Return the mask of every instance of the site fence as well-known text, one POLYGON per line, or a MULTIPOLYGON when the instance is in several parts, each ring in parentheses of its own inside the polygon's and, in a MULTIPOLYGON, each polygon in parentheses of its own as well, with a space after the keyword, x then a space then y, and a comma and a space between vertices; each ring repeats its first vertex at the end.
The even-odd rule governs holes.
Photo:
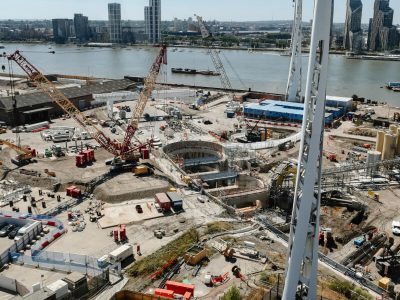
POLYGON ((56 252, 43 251, 38 255, 34 256, 22 255, 17 254, 19 253, 14 253, 13 256, 15 263, 23 264, 42 269, 55 270, 65 272, 77 272, 91 276, 97 276, 103 273, 107 269, 101 268, 98 265, 97 258, 85 255, 81 255, 77 254, 56 252))

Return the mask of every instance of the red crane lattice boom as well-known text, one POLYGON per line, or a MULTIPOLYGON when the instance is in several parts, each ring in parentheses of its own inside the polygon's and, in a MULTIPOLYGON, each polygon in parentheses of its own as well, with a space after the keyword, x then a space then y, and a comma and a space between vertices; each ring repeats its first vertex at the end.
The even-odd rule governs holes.
POLYGON ((130 122, 127 128, 124 140, 122 144, 115 140, 110 139, 104 132, 93 123, 91 119, 85 116, 49 79, 32 64, 18 51, 8 56, 9 60, 15 61, 28 76, 30 80, 36 82, 39 88, 44 92, 60 107, 83 128, 100 144, 100 146, 115 156, 119 156, 123 157, 137 150, 139 148, 131 145, 131 141, 138 127, 139 121, 143 113, 149 97, 150 97, 155 85, 156 79, 160 71, 161 65, 167 63, 166 50, 166 46, 162 46, 158 55, 151 67, 149 74, 145 79, 144 86, 132 115, 130 122))

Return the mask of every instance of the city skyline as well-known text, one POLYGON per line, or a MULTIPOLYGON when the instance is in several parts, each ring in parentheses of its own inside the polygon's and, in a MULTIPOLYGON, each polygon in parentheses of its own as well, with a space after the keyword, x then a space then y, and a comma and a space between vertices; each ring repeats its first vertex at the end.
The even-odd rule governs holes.
MULTIPOLYGON (((189 4, 185 1, 181 0, 168 0, 163 2, 162 6, 163 14, 163 20, 171 20, 174 18, 184 19, 189 17, 196 13, 203 16, 207 20, 216 19, 222 21, 259 21, 282 20, 289 20, 293 18, 293 8, 291 0, 284 1, 278 0, 272 0, 267 3, 263 0, 253 0, 251 6, 239 0, 219 0, 218 2, 209 0, 189 4)), ((34 2, 23 0, 3 0, 2 10, 0 12, 0 19, 41 19, 64 18, 71 16, 76 13, 81 13, 87 16, 92 20, 108 20, 107 4, 112 1, 102 0, 87 0, 83 2, 76 0, 63 1, 59 0, 38 0, 34 2), (22 5, 26 8, 22 11, 15 8, 22 5)), ((122 15, 122 19, 127 20, 143 20, 143 7, 148 5, 148 0, 122 0, 117 2, 121 4, 122 15)), ((336 1, 335 8, 334 23, 344 23, 346 14, 346 1, 336 1)), ((373 15, 373 0, 363 0, 363 14, 362 23, 367 25, 369 20, 373 15)), ((400 1, 394 1, 392 0, 390 4, 395 11, 393 24, 400 24, 400 1)), ((310 20, 312 15, 312 2, 304 3, 304 21, 310 20)))

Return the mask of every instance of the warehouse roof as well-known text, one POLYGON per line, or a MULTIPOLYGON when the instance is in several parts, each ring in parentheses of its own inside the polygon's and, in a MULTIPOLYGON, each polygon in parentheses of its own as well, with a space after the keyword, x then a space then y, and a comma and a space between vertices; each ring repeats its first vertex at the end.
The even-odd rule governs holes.
MULTIPOLYGON (((303 115, 304 108, 304 104, 302 103, 289 102, 272 100, 267 100, 259 103, 253 103, 247 104, 245 105, 245 109, 251 109, 263 111, 270 111, 279 113, 283 113, 295 115, 303 115)), ((339 111, 340 109, 332 107, 326 107, 326 111, 339 111)), ((329 113, 325 113, 326 116, 330 115, 329 113)))
POLYGON ((303 114, 304 107, 304 103, 300 103, 288 102, 271 100, 267 100, 259 103, 255 103, 247 104, 245 105, 245 109, 254 109, 266 111, 271 111, 283 113, 287 113, 301 115, 303 114))
MULTIPOLYGON (((75 87, 65 88, 61 91, 70 99, 78 98, 90 95, 95 94, 107 93, 116 91, 125 90, 134 83, 127 79, 122 79, 120 80, 114 80, 106 81, 99 83, 95 83, 88 85, 84 85, 80 87, 75 87)), ((34 92, 36 93, 31 93, 19 95, 16 96, 17 108, 31 107, 31 106, 49 103, 53 101, 50 98, 46 93, 42 92, 34 92)), ((13 110, 13 101, 11 97, 4 97, 0 99, 0 109, 7 110, 13 110)))
MULTIPOLYGON (((280 101, 271 100, 267 100, 259 103, 254 103, 246 104, 244 108, 245 114, 250 113, 267 116, 272 114, 276 115, 280 115, 284 118, 288 118, 288 119, 292 118, 299 119, 303 118, 304 110, 304 103, 299 103, 280 101)), ((335 108, 327 107, 325 113, 325 121, 329 121, 329 118, 332 118, 332 112, 338 110, 335 108)))

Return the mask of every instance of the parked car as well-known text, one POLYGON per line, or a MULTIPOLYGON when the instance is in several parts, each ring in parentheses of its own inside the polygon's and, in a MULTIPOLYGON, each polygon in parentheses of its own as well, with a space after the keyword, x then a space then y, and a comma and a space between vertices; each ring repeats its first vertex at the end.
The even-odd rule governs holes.
POLYGON ((395 235, 400 235, 400 221, 393 221, 392 224, 392 233, 395 235))
POLYGON ((8 225, 8 223, 6 222, 1 224, 0 225, 0 229, 1 231, 4 227, 8 225))
POLYGON ((0 237, 6 237, 15 227, 15 226, 11 224, 12 225, 8 225, 4 227, 0 230, 0 237))
POLYGON ((19 227, 15 227, 8 235, 9 240, 10 239, 14 239, 17 235, 20 228, 19 227))
POLYGON ((143 213, 143 209, 142 209, 141 205, 137 204, 139 205, 136 205, 136 211, 139 213, 143 213))

